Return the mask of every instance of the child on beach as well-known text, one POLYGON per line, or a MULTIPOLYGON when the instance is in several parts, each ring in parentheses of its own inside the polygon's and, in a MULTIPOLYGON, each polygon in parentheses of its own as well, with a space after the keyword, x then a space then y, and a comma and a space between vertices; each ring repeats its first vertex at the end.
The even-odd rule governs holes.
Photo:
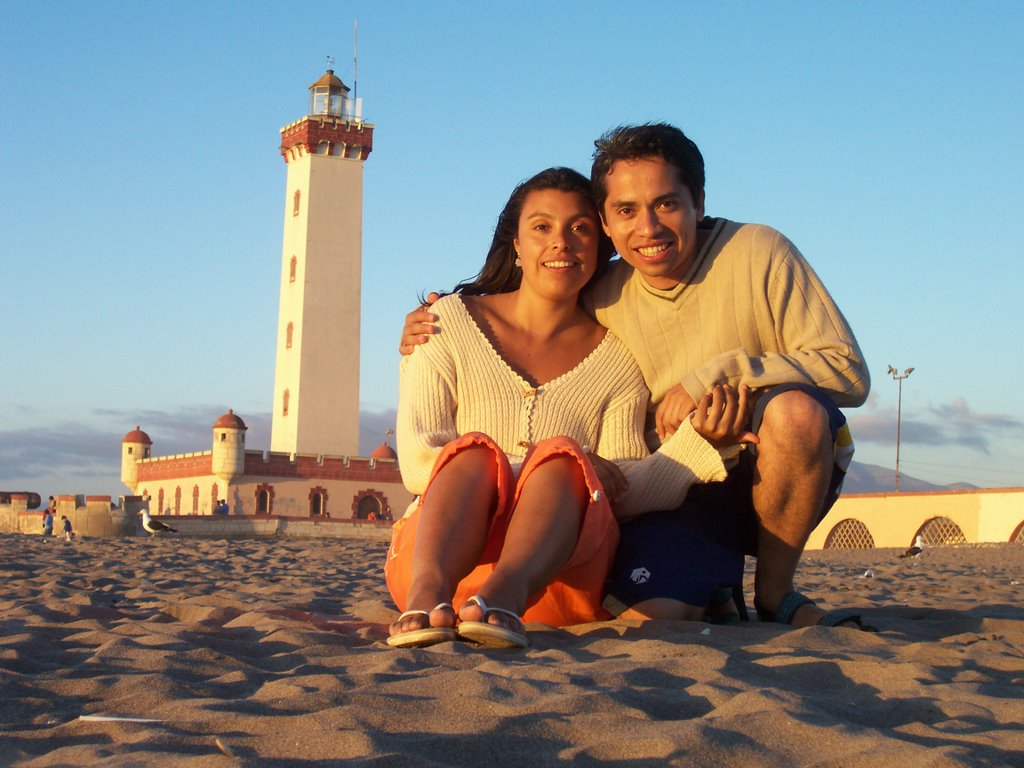
POLYGON ((74 536, 71 521, 64 515, 62 515, 61 518, 63 526, 63 537, 65 541, 71 541, 74 536))

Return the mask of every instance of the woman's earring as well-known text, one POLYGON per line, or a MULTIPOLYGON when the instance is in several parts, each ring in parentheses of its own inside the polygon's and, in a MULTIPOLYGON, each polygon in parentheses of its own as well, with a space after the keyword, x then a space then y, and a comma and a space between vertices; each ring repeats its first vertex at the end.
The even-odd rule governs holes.
POLYGON ((522 268, 522 263, 521 259, 517 254, 517 256, 514 261, 514 266, 518 268, 522 268))

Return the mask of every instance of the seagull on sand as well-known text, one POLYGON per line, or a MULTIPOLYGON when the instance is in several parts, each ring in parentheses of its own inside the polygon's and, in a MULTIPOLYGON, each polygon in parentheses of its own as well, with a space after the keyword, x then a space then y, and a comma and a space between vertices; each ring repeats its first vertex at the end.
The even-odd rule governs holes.
POLYGON ((145 530, 153 536, 163 531, 177 532, 175 529, 159 521, 152 518, 147 509, 142 509, 139 513, 143 518, 142 523, 145 530))
POLYGON ((917 557, 922 553, 924 548, 923 538, 919 533, 915 539, 914 544, 904 553, 898 556, 900 558, 917 557))

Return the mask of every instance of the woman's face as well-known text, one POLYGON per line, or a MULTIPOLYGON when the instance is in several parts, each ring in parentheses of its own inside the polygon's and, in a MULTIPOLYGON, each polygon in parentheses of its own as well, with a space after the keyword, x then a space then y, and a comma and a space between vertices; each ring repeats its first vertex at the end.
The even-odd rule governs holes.
POLYGON ((591 202, 579 193, 546 189, 529 192, 525 199, 519 219, 518 232, 514 244, 521 260, 523 277, 520 289, 533 292, 551 299, 574 300, 596 271, 600 227, 595 210, 591 202))

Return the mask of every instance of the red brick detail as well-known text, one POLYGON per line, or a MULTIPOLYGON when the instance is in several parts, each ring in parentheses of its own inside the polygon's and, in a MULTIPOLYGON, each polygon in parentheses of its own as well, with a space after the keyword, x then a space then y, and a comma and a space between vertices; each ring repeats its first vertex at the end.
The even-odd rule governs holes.
POLYGON ((167 480, 186 477, 206 476, 212 474, 212 455, 209 451, 197 455, 160 458, 138 462, 138 482, 167 480))
POLYGON ((265 459, 263 453, 256 451, 247 451, 245 457, 244 474, 251 476, 267 476, 316 480, 346 480, 369 483, 401 483, 401 475, 395 462, 354 458, 350 459, 347 466, 342 458, 334 457, 324 457, 322 464, 318 462, 318 457, 313 455, 297 455, 293 461, 288 453, 269 453, 265 459))
POLYGON ((88 495, 84 498, 86 502, 103 502, 110 503, 112 497, 108 495, 94 495, 92 496, 88 495))
POLYGON ((362 147, 361 157, 365 160, 373 149, 373 128, 367 124, 328 117, 308 117, 282 129, 280 152, 287 162, 289 150, 297 145, 303 145, 307 154, 315 153, 317 145, 324 141, 332 144, 343 143, 347 145, 358 145, 362 147))

